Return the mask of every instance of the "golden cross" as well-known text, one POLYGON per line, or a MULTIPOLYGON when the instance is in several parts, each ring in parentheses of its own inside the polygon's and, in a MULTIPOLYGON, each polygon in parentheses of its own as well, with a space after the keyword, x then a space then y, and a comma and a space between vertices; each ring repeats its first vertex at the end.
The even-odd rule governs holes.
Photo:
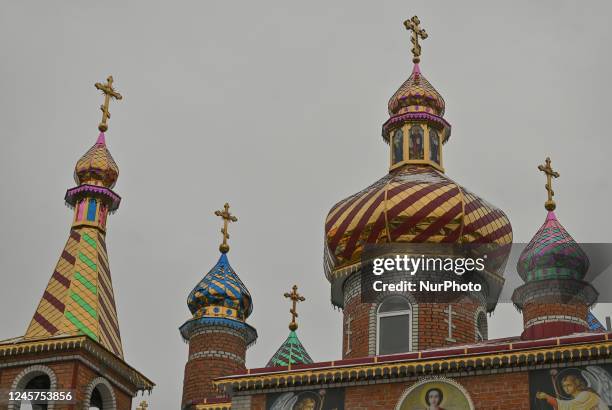
POLYGON ((552 188, 552 177, 557 178, 561 175, 552 169, 551 165, 551 161, 548 156, 545 161, 545 165, 539 165, 538 169, 546 174, 547 182, 545 185, 548 195, 548 199, 545 203, 545 207, 548 211, 552 211, 556 208, 556 204, 554 200, 553 201, 554 192, 552 188))
POLYGON ((288 292, 284 294, 284 297, 291 299, 292 303, 292 308, 289 310, 292 316, 292 320, 289 325, 289 330, 294 331, 299 327, 295 319, 298 317, 297 309, 297 303, 305 301, 305 298, 297 292, 298 286, 294 284, 290 293, 288 292))
POLYGON ((138 410, 146 410, 148 407, 148 405, 146 401, 142 401, 137 409, 138 410))
POLYGON ((413 44, 412 52, 413 54, 413 62, 417 65, 420 61, 421 51, 421 47, 419 43, 419 38, 423 39, 427 39, 428 35, 425 30, 420 27, 420 22, 419 18, 415 14, 411 19, 407 20, 403 23, 407 30, 412 31, 411 41, 413 44))
POLYGON ((106 84, 99 83, 95 83, 95 88, 103 92, 105 96, 104 104, 100 106, 102 113, 102 119, 98 127, 101 132, 107 131, 108 127, 107 121, 111 116, 109 110, 109 106, 111 98, 118 100, 123 99, 122 95, 117 92, 113 89, 113 76, 108 76, 106 84))
POLYGON ((228 211, 230 207, 228 203, 224 203, 224 211, 218 210, 213 213, 222 218, 224 223, 223 227, 221 230, 223 237, 223 241, 219 248, 222 253, 227 253, 230 248, 227 241, 230 237, 228 232, 228 228, 229 222, 236 222, 238 219, 228 211))

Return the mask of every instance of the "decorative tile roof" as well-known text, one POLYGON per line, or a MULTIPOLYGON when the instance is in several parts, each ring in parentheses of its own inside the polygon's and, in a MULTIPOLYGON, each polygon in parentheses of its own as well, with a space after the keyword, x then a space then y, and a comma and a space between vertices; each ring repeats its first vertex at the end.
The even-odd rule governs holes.
POLYGON ((96 142, 78 161, 75 167, 74 178, 77 184, 81 184, 102 185, 108 188, 113 188, 118 178, 119 173, 119 169, 108 149, 105 142, 105 136, 104 132, 100 132, 99 136, 96 142))
POLYGON ((295 331, 291 330, 287 338, 272 357, 267 364, 266 367, 270 367, 285 366, 299 364, 309 364, 314 362, 300 341, 295 331))
POLYGON ((202 280, 196 285, 188 297, 187 304, 194 318, 204 317, 222 317, 242 321, 246 320, 251 313, 253 308, 251 295, 230 264, 226 253, 222 253, 218 261, 202 280))
POLYGON ((604 332, 606 332, 606 329, 602 324, 590 310, 587 316, 587 322, 591 331, 604 332))
POLYGON ((582 249, 560 223, 553 211, 549 211, 545 221, 521 254, 517 266, 518 273, 525 282, 547 279, 571 279, 582 280, 588 271, 589 265, 589 259, 582 249))

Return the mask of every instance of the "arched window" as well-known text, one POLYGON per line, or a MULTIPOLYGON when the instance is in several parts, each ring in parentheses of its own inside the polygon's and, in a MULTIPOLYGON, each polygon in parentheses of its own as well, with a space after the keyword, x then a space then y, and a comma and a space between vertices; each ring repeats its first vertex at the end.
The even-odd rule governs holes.
POLYGON ((434 129, 430 128, 429 131, 429 136, 430 156, 430 160, 435 162, 439 164, 440 162, 440 141, 438 132, 434 129))
POLYGON ((111 384, 105 379, 101 377, 98 377, 89 384, 86 395, 87 399, 85 408, 88 410, 116 410, 116 399, 111 384))
POLYGON ((93 390, 89 406, 89 410, 103 410, 104 408, 102 396, 99 389, 97 387, 93 390))
POLYGON ((414 125, 410 128, 409 149, 409 159, 414 160, 420 160, 424 159, 424 132, 422 127, 418 125, 414 125))
POLYGON ((386 297, 377 309, 377 354, 390 354, 411 351, 411 307, 409 302, 402 296, 395 295, 386 297))
POLYGON ((392 158, 393 164, 403 161, 403 140, 404 140, 403 136, 403 132, 401 129, 397 129, 393 136, 392 152, 393 160, 392 158))
MULTIPOLYGON (((53 371, 49 367, 40 365, 34 365, 26 368, 15 378, 10 389, 12 391, 39 390, 53 390, 57 389, 57 379, 53 371)), ((33 404, 28 402, 12 402, 7 406, 8 410, 53 410, 56 405, 52 402, 45 402, 33 404)))
POLYGON ((480 342, 488 339, 488 326, 487 322, 486 313, 482 311, 480 311, 477 316, 476 323, 476 342, 480 342))

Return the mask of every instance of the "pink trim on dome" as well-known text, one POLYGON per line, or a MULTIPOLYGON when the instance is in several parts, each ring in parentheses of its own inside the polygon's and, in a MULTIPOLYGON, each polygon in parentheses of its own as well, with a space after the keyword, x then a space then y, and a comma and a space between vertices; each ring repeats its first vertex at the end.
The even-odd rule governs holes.
POLYGON ((417 63, 415 64, 414 64, 412 72, 413 75, 419 75, 421 74, 419 64, 417 63))
POLYGON ((557 221, 557 219, 555 213, 553 211, 549 211, 546 218, 546 222, 551 221, 557 221))
POLYGON ((100 133, 96 142, 97 145, 105 145, 105 136, 104 132, 100 132, 100 133))

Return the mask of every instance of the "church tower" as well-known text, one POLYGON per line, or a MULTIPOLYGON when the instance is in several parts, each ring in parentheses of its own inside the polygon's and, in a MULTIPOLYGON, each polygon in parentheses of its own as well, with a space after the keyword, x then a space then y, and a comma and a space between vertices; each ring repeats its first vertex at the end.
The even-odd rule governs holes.
MULTIPOLYGON (((387 174, 363 190, 339 202, 331 208, 325 223, 325 274, 331 285, 331 302, 343 310, 343 358, 349 358, 405 352, 475 342, 487 338, 487 314, 494 309, 504 281, 503 272, 512 239, 511 225, 504 212, 451 179, 446 173, 442 146, 450 140, 451 127, 445 118, 445 101, 423 74, 420 66, 421 43, 428 36, 416 16, 403 23, 411 33, 413 64, 411 75, 392 96, 388 104, 389 119, 382 125, 382 138, 389 146, 389 169, 387 174), (458 299, 448 302, 425 295, 388 292, 380 292, 375 300, 362 300, 363 267, 376 256, 375 252, 385 246, 393 246, 404 254, 420 257, 423 253, 423 244, 430 245, 434 253, 440 244, 474 244, 495 249, 497 262, 484 276, 483 291, 462 294, 458 299)), ((418 279, 436 281, 444 280, 441 274, 419 273, 418 279)))
POLYGON ((598 293, 584 278, 589 268, 589 259, 583 250, 561 224, 555 215, 556 204, 553 198, 552 178, 558 178, 560 174, 552 169, 550 158, 547 158, 544 165, 540 165, 538 169, 545 173, 547 179, 546 188, 549 195, 545 205, 547 213, 545 221, 521 254, 517 266, 517 271, 525 283, 514 291, 512 298, 515 305, 523 314, 524 330, 521 336, 524 339, 540 339, 561 336, 588 331, 592 327, 589 322, 597 321, 588 309, 597 301, 598 293))
POLYGON ((205 408, 226 409, 231 408, 231 399, 217 392, 212 382, 216 378, 245 370, 246 349, 257 340, 257 331, 245 322, 250 315, 253 308, 251 295, 230 264, 227 254, 230 248, 228 242, 228 226, 230 222, 236 222, 237 218, 229 212, 229 204, 225 203, 223 210, 214 213, 223 219, 223 241, 219 248, 221 254, 218 261, 189 294, 187 304, 192 316, 179 328, 183 338, 189 345, 189 355, 185 367, 181 410, 194 410, 202 405, 213 405, 205 408))
POLYGON ((48 408, 63 409, 90 408, 130 410, 133 396, 140 390, 149 390, 154 386, 152 382, 125 363, 106 245, 107 217, 119 208, 121 197, 112 190, 118 180, 119 170, 106 145, 105 133, 108 129, 110 99, 122 99, 121 95, 113 89, 113 77, 108 77, 106 84, 96 83, 95 87, 104 94, 105 99, 101 109, 103 113, 96 142, 77 162, 74 172, 74 178, 77 186, 68 190, 65 196, 66 204, 75 210, 67 242, 24 336, 0 343, 0 361, 4 370, 0 370, 0 388, 23 389, 35 386, 45 389, 74 391, 76 400, 70 404, 48 402, 48 408))

